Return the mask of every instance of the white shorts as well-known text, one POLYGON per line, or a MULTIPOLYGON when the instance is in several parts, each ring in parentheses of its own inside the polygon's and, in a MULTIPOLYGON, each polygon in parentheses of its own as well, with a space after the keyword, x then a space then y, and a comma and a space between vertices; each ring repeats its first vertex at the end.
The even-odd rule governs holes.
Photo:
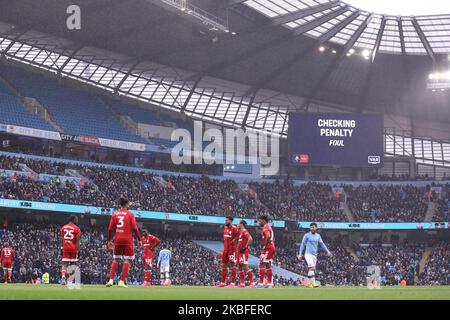
POLYGON ((131 256, 119 255, 113 255, 113 259, 129 260, 134 260, 135 258, 135 256, 131 256))
POLYGON ((316 266, 317 260, 317 256, 309 254, 305 254, 305 256, 304 256, 306 261, 309 268, 315 268, 316 266))
POLYGON ((168 265, 160 265, 160 272, 163 273, 165 272, 168 273, 170 269, 170 266, 168 265))

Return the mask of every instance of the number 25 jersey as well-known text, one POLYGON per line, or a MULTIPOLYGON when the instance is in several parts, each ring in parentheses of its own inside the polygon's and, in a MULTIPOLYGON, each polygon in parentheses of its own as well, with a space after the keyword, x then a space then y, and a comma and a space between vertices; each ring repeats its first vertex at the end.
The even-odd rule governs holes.
POLYGON ((79 227, 72 223, 70 223, 65 225, 61 228, 61 232, 62 242, 63 251, 68 252, 77 252, 78 248, 77 247, 77 238, 81 237, 81 232, 79 227))

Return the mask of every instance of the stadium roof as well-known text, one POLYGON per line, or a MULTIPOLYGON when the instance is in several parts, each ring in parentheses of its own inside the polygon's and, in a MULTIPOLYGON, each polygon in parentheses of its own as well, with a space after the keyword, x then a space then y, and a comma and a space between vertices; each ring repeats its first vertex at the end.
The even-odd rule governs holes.
POLYGON ((396 54, 427 54, 433 57, 437 53, 450 53, 450 2, 439 0, 426 1, 412 0, 404 1, 400 0, 386 1, 351 0, 346 2, 334 0, 249 0, 240 2, 272 19, 274 24, 278 24, 292 30, 294 34, 302 33, 315 38, 326 37, 327 33, 334 33, 329 42, 344 45, 351 43, 350 47, 365 50, 371 54, 382 52, 396 54), (410 16, 388 15, 389 12, 407 13, 422 13, 422 15, 410 16), (424 16, 424 12, 432 12, 436 14, 424 16), (381 10, 373 12, 364 11, 364 9, 381 10), (441 15, 447 10, 448 15, 441 15), (356 35, 355 40, 352 35, 356 35))
MULTIPOLYGON (((272 19, 250 7, 249 1, 231 0, 191 0, 214 14, 225 16, 234 35, 230 33, 209 34, 187 19, 185 12, 174 12, 161 7, 162 0, 76 0, 82 11, 82 30, 73 31, 66 28, 67 6, 73 4, 73 0, 40 0, 38 7, 35 0, 0 0, 0 33, 0 56, 41 68, 125 95, 209 121, 229 126, 255 129, 286 135, 288 114, 292 111, 317 111, 372 112, 403 117, 395 122, 405 130, 414 130, 416 135, 431 135, 420 131, 418 122, 424 120, 440 121, 445 129, 433 131, 433 136, 448 140, 450 116, 450 91, 434 92, 426 89, 427 80, 436 65, 428 54, 407 54, 406 49, 400 54, 381 50, 390 17, 386 17, 382 36, 377 32, 378 53, 365 60, 357 49, 353 55, 348 55, 368 29, 360 27, 374 22, 369 13, 338 4, 341 9, 325 15, 295 29, 286 28, 278 19, 302 15, 318 10, 317 15, 324 11, 323 6, 338 3, 324 0, 301 0, 306 4, 302 9, 272 19), (349 11, 341 24, 335 24, 318 38, 308 34, 312 30, 319 30, 331 16, 338 17, 349 11), (341 44, 336 40, 348 30, 347 41, 341 44), (350 26, 357 21, 364 21, 354 32, 350 26)), ((433 58, 448 61, 447 54, 435 53, 433 58)), ((260 2, 270 0, 252 0, 260 2)))
POLYGON ((441 14, 446 12, 450 13, 450 3, 440 0, 394 0, 396 1, 388 0, 379 0, 375 1, 371 0, 344 0, 346 3, 354 5, 356 7, 372 12, 383 14, 406 16, 434 15, 441 14))

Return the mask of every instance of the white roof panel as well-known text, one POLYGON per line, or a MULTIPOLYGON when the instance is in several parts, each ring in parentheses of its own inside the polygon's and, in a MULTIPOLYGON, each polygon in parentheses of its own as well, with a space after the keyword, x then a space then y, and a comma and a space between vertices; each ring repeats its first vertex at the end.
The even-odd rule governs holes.
MULTIPOLYGON (((306 31, 306 35, 318 38, 333 28, 337 28, 340 23, 354 12, 360 11, 361 13, 358 17, 343 29, 338 32, 330 41, 338 44, 345 45, 363 22, 369 13, 351 6, 359 2, 364 9, 369 9, 360 1, 312 0, 248 0, 243 3, 266 16, 273 19, 282 16, 287 16, 325 4, 331 4, 326 9, 283 24, 286 28, 294 30, 304 25, 315 21, 340 10, 343 6, 348 5, 349 10, 325 22, 311 30, 306 31)), ((386 19, 386 25, 382 35, 379 52, 398 54, 402 52, 399 23, 401 23, 406 54, 419 55, 426 55, 427 52, 413 24, 410 16, 401 17, 389 15, 386 19)), ((444 15, 415 16, 417 23, 435 53, 450 53, 450 14, 444 15)), ((354 47, 364 49, 373 50, 381 27, 382 14, 389 11, 374 13, 368 25, 355 43, 354 47)), ((431 4, 427 1, 421 1, 428 6, 433 5, 438 12, 443 4, 450 1, 440 1, 438 5, 431 4)), ((408 5, 416 6, 418 1, 408 0, 408 5)), ((427 9, 419 12, 432 12, 427 9)), ((392 0, 383 2, 392 4, 392 0)), ((397 6, 399 0, 395 0, 397 6)))

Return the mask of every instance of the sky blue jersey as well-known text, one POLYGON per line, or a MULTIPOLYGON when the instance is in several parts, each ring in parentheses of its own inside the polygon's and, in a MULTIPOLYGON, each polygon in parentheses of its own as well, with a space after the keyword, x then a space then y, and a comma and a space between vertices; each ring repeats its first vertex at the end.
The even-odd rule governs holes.
POLYGON ((324 243, 320 235, 317 233, 314 234, 310 232, 309 232, 304 235, 304 236, 301 243, 299 251, 299 255, 308 254, 315 256, 317 256, 319 245, 328 253, 330 252, 324 243))
POLYGON ((170 264, 170 260, 172 256, 171 251, 167 249, 162 249, 164 250, 161 250, 158 256, 158 262, 157 260, 158 265, 168 265, 170 264))

